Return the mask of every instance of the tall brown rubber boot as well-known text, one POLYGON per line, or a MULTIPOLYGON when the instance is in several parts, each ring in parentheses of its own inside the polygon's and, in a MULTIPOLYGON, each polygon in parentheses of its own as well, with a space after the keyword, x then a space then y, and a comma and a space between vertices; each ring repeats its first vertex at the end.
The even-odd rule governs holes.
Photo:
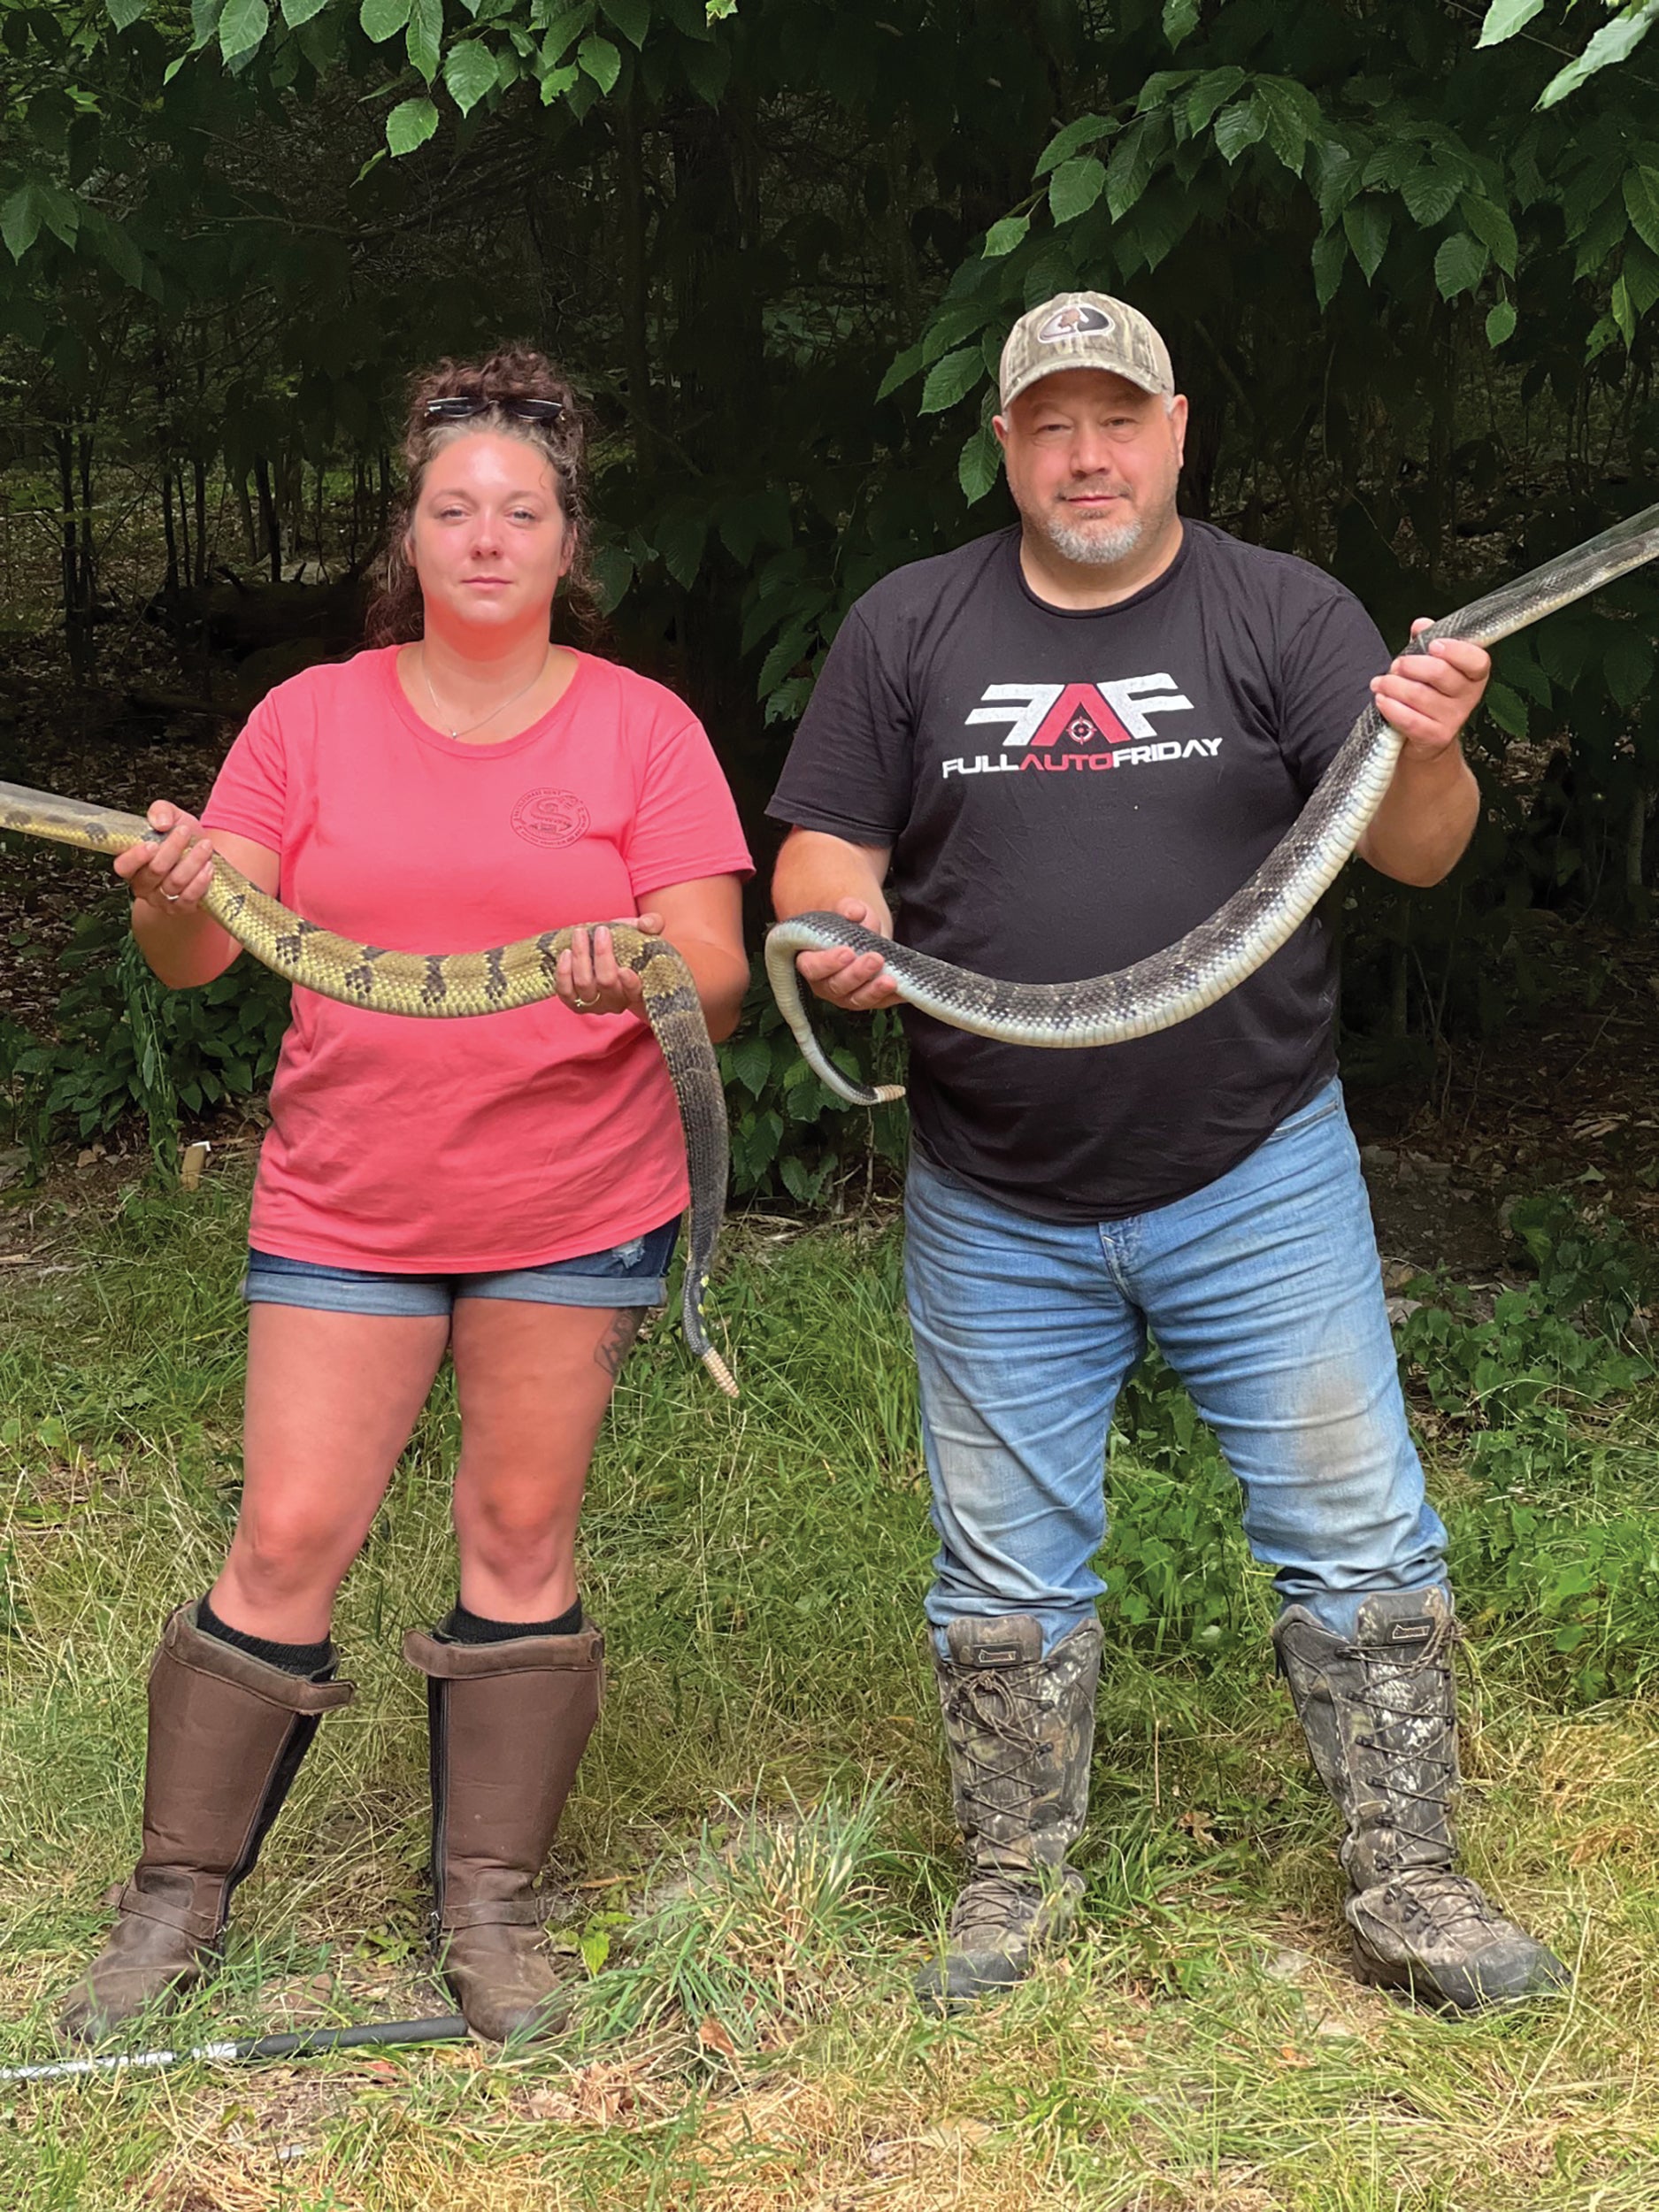
POLYGON ((427 1677, 433 1817, 434 1947, 441 1970, 473 2034, 485 2040, 526 2039, 557 2032, 569 2008, 541 1938, 546 1904, 536 1886, 602 1701, 603 1640, 590 1625, 571 1636, 531 1636, 486 1645, 459 1645, 412 1631, 403 1639, 403 1658, 427 1677))
POLYGON ((150 1668, 142 1856, 118 1900, 116 1925, 81 1982, 73 1988, 60 2017, 64 2032, 81 2040, 96 2041, 159 1999, 175 1997, 198 1982, 219 1955, 231 1894, 248 1872, 286 1796, 324 1712, 349 1702, 354 1685, 304 1680, 200 1632, 194 1604, 177 1610, 169 1620, 150 1668))

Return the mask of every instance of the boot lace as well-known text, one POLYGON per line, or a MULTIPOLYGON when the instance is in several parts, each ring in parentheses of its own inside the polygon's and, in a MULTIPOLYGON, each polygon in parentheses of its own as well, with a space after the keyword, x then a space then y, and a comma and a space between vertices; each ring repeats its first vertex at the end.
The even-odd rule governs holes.
POLYGON ((1375 1648, 1354 1644, 1345 1647, 1342 1656, 1360 1662, 1365 1687, 1355 1704, 1371 1725, 1356 1734, 1356 1746, 1377 1762, 1360 1779, 1385 1801, 1387 1824, 1401 1843, 1418 1845, 1447 1857, 1445 1869, 1425 1867, 1410 1893, 1424 1899, 1468 1890, 1480 1896, 1472 1882, 1451 1873, 1446 1824, 1448 1793, 1457 1770, 1451 1648, 1462 1633, 1456 1622, 1448 1622, 1416 1659, 1380 1661, 1375 1648), (1432 1677, 1431 1696, 1424 1697, 1425 1677, 1432 1677), (1412 1808, 1427 1824, 1413 1825, 1412 1808))
POLYGON ((1028 1828, 1046 1791, 1042 1774, 1047 1765, 1039 1725, 1045 1705, 1035 1667, 964 1671, 950 1680, 943 1700, 946 1726, 960 1763, 958 1786, 964 1810, 972 1812, 977 1826, 988 1819, 1010 1820, 1028 1828))

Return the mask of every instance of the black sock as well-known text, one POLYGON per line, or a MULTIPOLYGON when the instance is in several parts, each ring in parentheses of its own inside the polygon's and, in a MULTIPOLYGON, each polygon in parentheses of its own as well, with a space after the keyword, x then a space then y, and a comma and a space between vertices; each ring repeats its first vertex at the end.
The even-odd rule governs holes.
POLYGON ((580 1596, 566 1612, 554 1619, 531 1623, 507 1623, 478 1617, 457 1600, 451 1611, 434 1632, 440 1640, 467 1645, 489 1645, 531 1636, 566 1636, 579 1633, 585 1622, 580 1596))
POLYGON ((320 1682, 333 1678, 336 1655, 330 1638, 311 1644, 287 1644, 246 1633, 221 1621, 212 1610, 205 1595, 196 1608, 196 1624, 201 1632, 300 1678, 320 1682))

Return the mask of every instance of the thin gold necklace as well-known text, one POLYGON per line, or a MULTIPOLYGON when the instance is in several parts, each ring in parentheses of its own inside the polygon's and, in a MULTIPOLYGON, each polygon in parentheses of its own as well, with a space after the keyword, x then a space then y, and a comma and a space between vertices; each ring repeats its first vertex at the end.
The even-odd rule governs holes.
POLYGON ((519 691, 471 725, 461 727, 448 726, 446 717, 437 700, 426 664, 423 641, 419 648, 422 679, 439 725, 454 740, 464 739, 527 695, 543 676, 552 653, 550 645, 544 653, 543 662, 529 682, 519 691))

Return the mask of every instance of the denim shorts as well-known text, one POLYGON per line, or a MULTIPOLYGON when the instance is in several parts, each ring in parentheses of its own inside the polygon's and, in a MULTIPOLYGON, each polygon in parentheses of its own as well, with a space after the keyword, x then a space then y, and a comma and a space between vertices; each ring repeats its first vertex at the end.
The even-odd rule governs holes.
POLYGON ((459 1298, 483 1298, 591 1309, 652 1308, 666 1302, 665 1272, 677 1240, 679 1217, 657 1229, 609 1249, 521 1269, 445 1273, 404 1273, 344 1268, 278 1256, 250 1247, 240 1293, 249 1303, 272 1303, 386 1317, 448 1316, 459 1298))

